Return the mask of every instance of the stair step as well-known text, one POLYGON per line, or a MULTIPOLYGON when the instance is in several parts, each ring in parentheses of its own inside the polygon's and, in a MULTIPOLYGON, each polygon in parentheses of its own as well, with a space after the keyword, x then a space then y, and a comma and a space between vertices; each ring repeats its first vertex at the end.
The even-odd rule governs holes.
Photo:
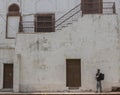
POLYGON ((62 26, 62 28, 66 27, 68 26, 62 26))
POLYGON ((73 23, 71 22, 72 23, 67 23, 68 25, 73 23))
POLYGON ((75 20, 71 20, 74 21, 78 21, 78 19, 73 19, 75 20))
POLYGON ((55 29, 58 30, 62 30, 62 28, 60 29, 55 29))

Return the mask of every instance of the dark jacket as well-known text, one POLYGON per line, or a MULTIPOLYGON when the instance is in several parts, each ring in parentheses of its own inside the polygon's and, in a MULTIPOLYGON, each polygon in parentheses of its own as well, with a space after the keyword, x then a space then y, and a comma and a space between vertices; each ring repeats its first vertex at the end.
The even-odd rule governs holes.
POLYGON ((97 73, 96 75, 96 79, 97 81, 101 81, 101 73, 97 73))

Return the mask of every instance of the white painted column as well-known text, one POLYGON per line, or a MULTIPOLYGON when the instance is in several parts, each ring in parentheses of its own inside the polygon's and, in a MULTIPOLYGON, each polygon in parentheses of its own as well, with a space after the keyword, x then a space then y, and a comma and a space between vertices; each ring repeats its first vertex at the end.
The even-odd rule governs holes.
POLYGON ((18 54, 15 56, 14 67, 14 74, 13 87, 13 91, 15 92, 19 92, 20 80, 20 68, 21 60, 21 56, 22 55, 18 54))
POLYGON ((4 63, 0 62, 0 89, 3 89, 3 64, 4 63))

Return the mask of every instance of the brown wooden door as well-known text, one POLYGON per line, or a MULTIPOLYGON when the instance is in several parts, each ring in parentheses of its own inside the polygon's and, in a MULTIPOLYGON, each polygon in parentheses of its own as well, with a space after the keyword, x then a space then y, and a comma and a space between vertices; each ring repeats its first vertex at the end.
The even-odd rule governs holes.
POLYGON ((4 64, 4 78, 3 82, 4 80, 3 84, 3 88, 13 88, 13 64, 4 64))
POLYGON ((66 82, 67 87, 80 87, 81 85, 81 63, 80 59, 67 59, 66 62, 66 80, 67 84, 66 82))

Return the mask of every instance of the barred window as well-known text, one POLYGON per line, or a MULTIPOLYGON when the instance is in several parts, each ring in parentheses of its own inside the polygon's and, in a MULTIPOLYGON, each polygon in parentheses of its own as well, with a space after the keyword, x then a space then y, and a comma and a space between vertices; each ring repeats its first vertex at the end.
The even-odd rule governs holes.
POLYGON ((34 17, 36 18, 35 25, 35 32, 54 32, 55 30, 55 15, 53 14, 39 14, 34 17))
POLYGON ((82 0, 82 4, 81 2, 82 6, 82 10, 83 14, 93 14, 102 13, 103 7, 103 0, 82 0))

